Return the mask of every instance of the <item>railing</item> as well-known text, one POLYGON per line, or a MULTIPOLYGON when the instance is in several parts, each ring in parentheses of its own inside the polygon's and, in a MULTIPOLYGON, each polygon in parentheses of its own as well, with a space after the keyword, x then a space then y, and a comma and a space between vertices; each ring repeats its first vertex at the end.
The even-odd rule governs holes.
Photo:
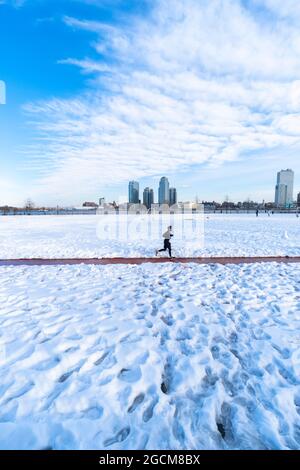
MULTIPOLYGON (((28 215, 26 216, 37 215, 94 215, 99 214, 96 208, 82 209, 71 208, 69 209, 60 209, 38 210, 0 210, 0 216, 28 215)), ((257 209, 221 209, 217 209, 205 208, 203 213, 210 214, 220 214, 224 215, 229 214, 255 214, 257 209)), ((300 214, 300 208, 286 209, 280 209, 276 209, 268 210, 259 209, 259 215, 261 215, 270 213, 270 215, 277 214, 300 214)), ((147 210, 147 214, 151 214, 151 210, 147 210)), ((107 215, 104 211, 103 215, 107 215)))

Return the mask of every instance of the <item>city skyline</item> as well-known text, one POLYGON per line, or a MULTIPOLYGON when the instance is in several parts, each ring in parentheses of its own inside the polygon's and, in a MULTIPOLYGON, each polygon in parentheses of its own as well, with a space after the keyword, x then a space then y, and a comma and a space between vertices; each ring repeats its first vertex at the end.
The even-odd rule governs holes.
MULTIPOLYGON (((275 197, 271 200, 264 200, 260 201, 249 198, 243 200, 233 201, 227 194, 224 199, 218 201, 217 198, 212 198, 211 200, 198 198, 198 196, 188 201, 199 200, 209 202, 231 202, 235 203, 251 201, 258 203, 261 202, 274 204, 275 207, 287 208, 292 206, 299 201, 300 192, 296 191, 296 196, 294 193, 294 184, 295 174, 292 169, 281 170, 277 172, 277 176, 275 190, 275 197)), ((155 203, 154 190, 148 186, 143 189, 142 197, 140 194, 140 182, 132 180, 128 184, 128 203, 143 203, 147 208, 151 208, 151 204, 155 203)), ((161 205, 166 204, 172 205, 178 202, 177 188, 170 186, 168 177, 164 176, 159 178, 157 203, 161 205)), ((124 202, 124 198, 120 198, 120 202, 124 202)), ((180 202, 184 202, 183 198, 180 202)))
MULTIPOLYGON (((198 196, 190 200, 178 199, 177 188, 173 187, 170 187, 169 179, 165 176, 160 177, 158 188, 158 195, 157 202, 159 205, 166 204, 173 205, 179 202, 205 202, 225 203, 228 202, 236 204, 241 203, 245 203, 249 201, 259 204, 272 204, 276 207, 281 208, 287 208, 292 207, 296 203, 299 207, 300 196, 300 192, 296 191, 294 195, 294 182, 295 174, 292 169, 281 170, 277 172, 277 178, 275 188, 275 197, 271 200, 264 200, 260 201, 249 198, 242 200, 234 201, 227 195, 221 200, 217 200, 217 198, 212 198, 211 200, 198 198, 198 196)), ((148 186, 140 193, 140 182, 132 180, 128 184, 128 204, 143 204, 149 209, 154 202, 155 205, 156 201, 154 195, 155 191, 148 186)), ((123 203, 126 202, 122 196, 118 202, 123 203)), ((114 198, 115 203, 118 198, 114 198)))
MULTIPOLYGON (((149 209, 155 201, 154 190, 148 186, 144 189, 142 194, 140 194, 140 185, 138 181, 133 180, 128 182, 128 204, 137 204, 142 202, 149 209)), ((167 177, 163 176, 160 179, 158 187, 158 194, 157 201, 159 205, 166 204, 172 205, 177 203, 177 189, 173 187, 170 187, 169 181, 167 177)))
POLYGON ((0 80, 6 84, 6 105, 0 105, 0 204, 21 205, 29 197, 39 205, 77 204, 104 192, 111 201, 116 194, 126 197, 128 180, 139 180, 142 187, 151 187, 151 180, 158 182, 160 174, 167 174, 174 181, 182 199, 222 200, 227 194, 231 200, 272 200, 274 196, 273 174, 284 165, 295 170, 295 191, 300 189, 300 128, 299 124, 300 96, 300 33, 296 26, 300 10, 293 0, 287 0, 282 7, 277 0, 234 1, 158 0, 107 1, 65 0, 24 1, 0 0, 0 14, 3 19, 0 34, 1 71, 0 80))

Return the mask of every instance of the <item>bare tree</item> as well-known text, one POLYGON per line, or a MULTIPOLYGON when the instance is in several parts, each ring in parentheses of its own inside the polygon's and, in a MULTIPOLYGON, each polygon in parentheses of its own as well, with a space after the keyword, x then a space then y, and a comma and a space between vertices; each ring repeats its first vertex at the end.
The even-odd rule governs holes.
POLYGON ((25 202, 24 206, 27 211, 31 211, 35 208, 35 204, 34 203, 31 199, 27 199, 25 202))
POLYGON ((224 204, 226 208, 226 214, 228 211, 229 203, 230 197, 229 199, 229 195, 225 195, 224 204))
POLYGON ((250 205, 251 200, 249 196, 248 197, 246 201, 247 203, 247 213, 249 213, 250 205))
POLYGON ((6 215, 9 213, 9 207, 7 206, 5 206, 1 209, 3 210, 3 214, 6 215))

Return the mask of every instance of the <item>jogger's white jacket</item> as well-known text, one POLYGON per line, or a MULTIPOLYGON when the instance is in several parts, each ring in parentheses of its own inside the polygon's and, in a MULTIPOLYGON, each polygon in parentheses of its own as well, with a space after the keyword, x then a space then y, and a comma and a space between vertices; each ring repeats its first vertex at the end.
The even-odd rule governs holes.
POLYGON ((168 229, 163 235, 163 238, 169 240, 170 240, 173 235, 172 231, 168 229))

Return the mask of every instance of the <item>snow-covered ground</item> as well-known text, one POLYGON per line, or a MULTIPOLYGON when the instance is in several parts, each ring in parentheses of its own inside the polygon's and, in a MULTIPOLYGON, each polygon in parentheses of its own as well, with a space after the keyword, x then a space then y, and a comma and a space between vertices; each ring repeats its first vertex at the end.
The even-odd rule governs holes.
MULTIPOLYGON (((0 267, 0 337, 1 343, 0 382, 0 448, 51 449, 202 449, 300 449, 300 265, 272 264, 258 265, 183 265, 177 264, 128 266, 0 267)), ((50 233, 50 218, 26 219, 27 230, 21 218, 5 219, 8 250, 0 256, 98 254, 97 245, 88 245, 93 233, 91 221, 83 217, 77 237, 73 229, 66 235, 65 219, 56 219, 50 233), (34 232, 36 243, 31 247, 29 235, 34 232), (79 240, 84 240, 88 246, 80 248, 79 240)), ((295 235, 297 228, 294 218, 275 218, 271 221, 229 218, 225 229, 219 217, 211 221, 211 236, 217 235, 216 251, 234 243, 237 233, 244 234, 244 241, 251 240, 246 228, 252 223, 253 235, 271 241, 272 253, 285 249, 280 237, 287 224, 288 234, 295 235), (233 234, 221 242, 221 235, 229 225, 233 234)), ((247 247, 239 243, 239 250, 255 250, 253 242, 247 247)), ((260 244, 264 252, 271 248, 260 244)))
MULTIPOLYGON (((99 225, 103 220, 103 216, 88 215, 74 216, 24 216, 0 217, 0 258, 46 257, 50 258, 63 257, 112 257, 116 256, 135 257, 153 257, 156 248, 160 248, 162 243, 161 234, 166 229, 163 225, 154 229, 154 235, 147 239, 142 234, 140 239, 117 240, 108 232, 106 239, 99 237, 99 225)), ((262 213, 258 218, 253 214, 232 215, 228 214, 218 215, 211 214, 204 219, 204 246, 197 236, 183 240, 178 236, 180 231, 175 229, 175 236, 173 240, 174 256, 219 256, 300 255, 300 219, 293 214, 276 214, 270 217, 262 213)), ((146 223, 150 216, 145 216, 146 223)))

